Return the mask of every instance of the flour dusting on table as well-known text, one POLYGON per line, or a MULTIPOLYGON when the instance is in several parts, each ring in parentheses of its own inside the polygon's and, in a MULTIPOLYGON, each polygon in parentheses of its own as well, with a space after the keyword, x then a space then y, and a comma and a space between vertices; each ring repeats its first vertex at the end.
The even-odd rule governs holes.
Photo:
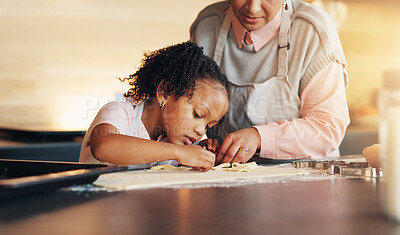
POLYGON ((310 175, 309 171, 287 167, 258 166, 252 171, 247 172, 229 171, 216 171, 212 170, 205 172, 194 171, 190 168, 175 170, 176 169, 159 171, 147 170, 139 170, 113 173, 101 175, 93 184, 97 186, 113 189, 122 190, 139 189, 161 187, 170 187, 180 185, 190 185, 194 187, 201 185, 204 187, 204 184, 221 186, 222 185, 228 185, 254 183, 264 182, 266 178, 286 177, 288 179, 298 176, 310 175))

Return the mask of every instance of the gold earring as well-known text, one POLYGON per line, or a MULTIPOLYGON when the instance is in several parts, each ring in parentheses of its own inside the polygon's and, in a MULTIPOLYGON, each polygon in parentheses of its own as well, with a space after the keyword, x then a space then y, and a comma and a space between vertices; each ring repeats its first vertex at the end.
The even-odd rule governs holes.
POLYGON ((289 8, 286 0, 285 3, 284 9, 286 10, 290 9, 289 8))
POLYGON ((162 109, 163 109, 165 105, 164 101, 161 101, 160 105, 159 103, 159 108, 162 109))

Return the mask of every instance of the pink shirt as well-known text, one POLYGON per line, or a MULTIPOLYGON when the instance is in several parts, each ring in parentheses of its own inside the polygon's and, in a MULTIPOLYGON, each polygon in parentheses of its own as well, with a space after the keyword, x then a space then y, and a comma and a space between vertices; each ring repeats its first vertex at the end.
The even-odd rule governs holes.
POLYGON ((282 8, 271 21, 262 28, 258 30, 252 31, 251 32, 244 28, 234 14, 232 14, 232 25, 236 40, 239 48, 243 48, 242 47, 246 33, 248 33, 253 43, 255 52, 257 52, 275 36, 279 33, 279 31, 281 20, 282 8))
POLYGON ((261 143, 260 157, 283 159, 306 158, 319 159, 325 158, 328 154, 339 146, 344 136, 346 128, 350 122, 345 91, 345 84, 343 76, 343 65, 332 61, 328 66, 318 73, 309 83, 302 92, 300 108, 301 118, 295 118, 289 121, 283 120, 276 122, 269 122, 264 125, 255 126, 261 137, 261 143))
MULTIPOLYGON (((289 121, 283 120, 276 122, 269 122, 264 125, 255 126, 259 133, 261 138, 261 146, 260 155, 261 157, 277 159, 296 159, 305 158, 320 159, 324 158, 331 152, 337 148, 344 136, 346 128, 350 122, 345 91, 346 86, 344 80, 343 65, 333 61, 325 68, 315 75, 302 92, 300 108, 301 118, 295 118, 289 121), (308 141, 311 139, 315 141, 308 141)), ((281 20, 281 10, 272 21, 259 30, 250 32, 250 35, 256 52, 268 43, 272 38, 278 34, 281 20)), ((232 25, 236 40, 240 49, 242 47, 245 35, 248 31, 244 28, 233 14, 232 25)))

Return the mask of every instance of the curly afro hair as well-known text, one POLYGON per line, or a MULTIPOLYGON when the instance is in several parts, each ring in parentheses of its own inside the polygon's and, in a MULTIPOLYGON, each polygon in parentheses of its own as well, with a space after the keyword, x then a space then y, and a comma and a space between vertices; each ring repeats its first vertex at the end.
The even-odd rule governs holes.
POLYGON ((165 95, 174 95, 177 99, 186 94, 190 98, 192 97, 195 84, 197 79, 204 79, 220 83, 226 90, 229 95, 229 83, 225 75, 221 72, 219 67, 214 60, 203 54, 204 49, 191 42, 186 42, 167 47, 154 51, 149 54, 145 53, 140 67, 135 73, 120 81, 127 80, 132 87, 123 96, 132 98, 136 102, 152 97, 155 97, 158 85, 162 82, 161 88, 165 95))

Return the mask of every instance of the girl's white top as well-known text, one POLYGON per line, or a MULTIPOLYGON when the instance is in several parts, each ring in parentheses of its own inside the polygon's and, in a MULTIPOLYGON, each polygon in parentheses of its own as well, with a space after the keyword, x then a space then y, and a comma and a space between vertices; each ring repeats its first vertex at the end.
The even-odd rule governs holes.
MULTIPOLYGON (((93 128, 100 124, 105 123, 112 125, 117 128, 121 135, 125 135, 150 140, 150 137, 141 119, 145 102, 137 104, 127 101, 122 101, 120 102, 114 101, 103 106, 93 121, 86 133, 83 140, 79 160, 81 162, 94 164, 105 163, 96 159, 93 155, 90 146, 90 136, 93 128)), ((177 161, 169 160, 170 161, 159 162, 155 162, 130 166, 131 169, 136 169, 149 168, 155 165, 166 164, 178 165, 177 161)), ((167 138, 160 136, 157 141, 167 141, 167 138)), ((132 148, 132 152, 135 151, 136 146, 132 148)), ((140 146, 136 147, 140 149, 140 146)))

